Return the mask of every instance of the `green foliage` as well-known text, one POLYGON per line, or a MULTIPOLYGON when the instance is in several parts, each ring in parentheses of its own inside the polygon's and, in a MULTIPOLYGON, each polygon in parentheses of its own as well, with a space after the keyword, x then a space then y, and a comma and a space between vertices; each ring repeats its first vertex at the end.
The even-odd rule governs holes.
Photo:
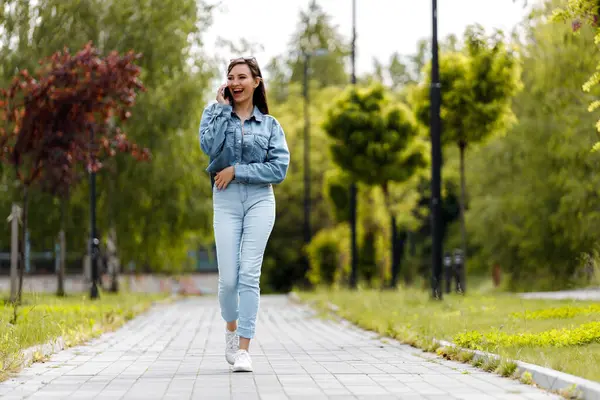
POLYGON ((494 357, 486 357, 481 367, 482 369, 487 372, 494 372, 500 365, 500 361, 498 358, 494 357))
POLYGON ((553 329, 541 332, 512 334, 498 331, 483 333, 476 331, 471 331, 454 336, 453 341, 456 345, 466 348, 480 350, 492 348, 496 346, 508 347, 517 346, 521 347, 525 346, 530 347, 555 347, 578 346, 596 342, 600 342, 600 321, 596 321, 584 324, 576 328, 571 328, 553 329))
MULTIPOLYGON (((465 255, 469 255, 465 217, 467 205, 467 195, 465 165, 465 155, 467 146, 481 142, 495 134, 503 132, 513 119, 511 104, 512 97, 521 89, 520 70, 516 54, 508 49, 500 32, 487 36, 481 26, 475 25, 468 28, 464 35, 464 42, 461 49, 455 39, 448 40, 448 50, 440 55, 440 77, 442 100, 440 114, 442 121, 442 142, 447 145, 455 144, 459 147, 460 189, 460 221, 462 250, 465 255)), ((410 93, 409 97, 419 121, 423 124, 429 124, 430 108, 431 64, 425 68, 425 79, 410 93)))
POLYGON ((533 377, 531 373, 532 372, 527 371, 523 372, 523 373, 519 379, 521 383, 530 385, 534 384, 533 377))
MULTIPOLYGON (((210 183, 203 171, 207 161, 199 149, 197 132, 202 109, 205 104, 203 96, 214 68, 201 53, 202 45, 201 35, 210 22, 211 8, 204 1, 186 0, 163 0, 158 8, 156 1, 112 0, 41 0, 35 3, 24 1, 13 2, 11 12, 0 14, 0 31, 6 32, 0 38, 0 85, 4 86, 17 68, 30 68, 37 60, 65 47, 75 49, 90 41, 104 53, 114 50, 125 52, 131 50, 141 53, 141 79, 148 91, 139 97, 125 131, 132 140, 150 149, 153 155, 152 163, 139 165, 123 157, 108 163, 98 177, 98 227, 103 237, 112 226, 116 227, 121 264, 133 261, 138 268, 159 271, 176 271, 190 266, 187 251, 195 248, 198 243, 210 240, 211 228, 210 183)), ((51 249, 59 226, 50 222, 59 220, 60 207, 50 199, 36 193, 31 200, 31 229, 32 251, 51 249)), ((85 182, 72 191, 66 223, 67 249, 80 254, 85 252, 89 213, 88 186, 85 182)), ((13 197, 2 196, 0 214, 8 215, 13 197)), ((13 191, 10 178, 2 171, 7 195, 13 191)), ((0 234, 0 243, 9 243, 7 230, 0 234)), ((0 2, 3 11, 5 2, 0 2)))
MULTIPOLYGON (((595 31, 594 43, 593 48, 600 42, 600 31, 598 23, 600 15, 600 10, 597 1, 593 0, 568 0, 566 4, 562 4, 553 11, 553 21, 570 23, 573 31, 579 33, 583 25, 591 25, 595 31)), ((600 83, 600 72, 598 72, 600 66, 600 62, 595 70, 581 88, 586 92, 589 92, 600 83)), ((600 107, 598 100, 592 100, 588 108, 590 112, 594 111, 600 107)), ((596 127, 600 132, 600 119, 596 123, 596 127)), ((598 150, 600 143, 596 143, 594 149, 598 150)))
MULTIPOLYGON (((455 143, 460 146, 476 143, 507 126, 513 119, 511 108, 511 99, 521 89, 520 70, 516 53, 508 49, 500 32, 487 36, 481 26, 476 25, 469 27, 465 33, 463 47, 458 51, 443 52, 440 56, 440 81, 442 89, 442 98, 441 115, 443 127, 443 144, 455 143)), ((424 74, 425 78, 411 94, 411 101, 418 119, 423 125, 429 125, 430 104, 429 91, 431 80, 431 64, 427 64, 424 74)))
POLYGON ((600 313, 600 304, 593 304, 586 307, 580 306, 573 306, 571 305, 563 307, 521 312, 512 314, 513 318, 528 320, 551 319, 565 319, 572 318, 578 315, 588 315, 600 313))
POLYGON ((367 89, 351 87, 339 98, 329 110, 323 128, 334 141, 331 148, 333 159, 337 165, 360 181, 373 185, 382 185, 390 181, 406 181, 417 169, 425 164, 422 148, 418 148, 413 144, 418 132, 411 113, 408 108, 400 104, 391 104, 382 86, 376 83, 367 89))
MULTIPOLYGON (((420 169, 426 165, 425 146, 419 137, 419 131, 411 111, 401 103, 393 103, 381 84, 374 84, 366 88, 351 87, 344 92, 329 109, 323 127, 332 140, 331 152, 333 160, 350 178, 371 186, 380 186, 383 191, 385 208, 390 209, 390 182, 406 182, 420 169)), ((363 224, 364 232, 359 262, 363 278, 371 284, 377 275, 381 284, 386 284, 388 264, 398 263, 395 230, 391 230, 391 245, 386 246, 378 242, 383 228, 371 223, 363 224), (394 250, 392 257, 388 258, 380 251, 386 247, 394 250), (376 259, 383 257, 380 263, 376 259)), ((330 183, 329 190, 334 205, 339 205, 341 215, 347 215, 346 197, 341 193, 345 186, 339 179, 330 183)), ((390 213, 391 224, 396 228, 395 213, 390 213)), ((372 205, 371 198, 366 204, 372 205)))
POLYGON ((525 41, 521 46, 524 89, 515 99, 513 107, 519 123, 512 128, 505 137, 496 137, 484 146, 471 152, 469 175, 471 179, 471 200, 467 214, 472 242, 479 248, 477 270, 486 271, 496 262, 506 274, 509 289, 546 290, 569 287, 584 266, 580 264, 581 256, 592 251, 598 243, 600 220, 597 200, 600 183, 597 172, 600 167, 600 155, 589 151, 596 139, 596 133, 588 127, 593 124, 594 117, 581 106, 592 100, 592 95, 581 94, 580 84, 595 68, 600 53, 594 46, 593 32, 582 31, 579 37, 572 36, 568 28, 549 22, 541 14, 530 22, 525 41))
MULTIPOLYGON (((389 267, 391 261, 389 257, 390 243, 386 238, 390 235, 389 219, 391 210, 387 208, 384 193, 380 188, 359 184, 358 189, 357 232, 357 241, 359 253, 358 266, 358 274, 360 279, 369 285, 373 285, 378 281, 382 283, 389 277, 389 267)), ((342 172, 338 169, 332 169, 326 177, 324 191, 327 197, 331 212, 336 222, 349 222, 349 189, 350 179, 347 173, 342 172)), ((339 243, 346 246, 350 243, 339 243)), ((340 241, 346 240, 340 236, 340 241)))
POLYGON ((323 187, 324 194, 330 205, 330 211, 333 215, 336 222, 345 222, 350 220, 350 192, 351 179, 348 174, 339 168, 335 168, 325 172, 323 187))
POLYGON ((350 80, 345 70, 345 57, 349 54, 348 47, 343 38, 331 21, 331 16, 324 12, 316 0, 312 0, 306 10, 301 11, 297 29, 290 42, 290 51, 292 55, 289 62, 289 67, 291 71, 291 82, 302 83, 304 76, 304 53, 313 53, 320 50, 326 50, 326 53, 312 58, 310 67, 311 73, 311 79, 316 81, 319 87, 336 86, 345 84, 350 80))
MULTIPOLYGON (((289 291, 295 284, 304 284, 308 267, 304 261, 305 250, 303 236, 304 162, 303 164, 304 144, 303 138, 304 130, 303 119, 298 117, 298 110, 302 110, 302 87, 293 83, 289 88, 289 94, 286 101, 271 106, 271 111, 284 128, 291 155, 292 162, 285 181, 274 189, 277 203, 277 213, 275 226, 265 253, 261 284, 264 291, 289 291)), ((327 150, 329 139, 321 127, 323 117, 332 97, 338 96, 339 90, 335 88, 319 89, 314 82, 311 87, 310 126, 311 198, 311 221, 313 232, 333 227, 336 223, 322 189, 325 176, 335 169, 327 150)))
MULTIPOLYGON (((451 143, 455 143, 455 139, 461 135, 462 127, 462 119, 464 108, 469 101, 470 94, 465 82, 467 78, 469 69, 469 59, 464 53, 452 52, 450 53, 441 53, 439 59, 439 66, 440 82, 442 89, 442 105, 440 111, 440 115, 443 122, 444 133, 442 137, 444 144, 451 143), (459 132, 456 131, 458 126, 459 132), (462 106, 463 110, 459 110, 462 106)), ((427 64, 424 72, 425 80, 410 93, 410 103, 413 108, 418 121, 425 126, 429 126, 431 104, 429 90, 431 82, 430 77, 431 64, 427 64)))
POLYGON ((566 399, 573 400, 584 400, 584 393, 578 388, 576 384, 572 384, 567 387, 559 389, 558 392, 559 395, 566 399))
POLYGON ((270 101, 280 104, 285 102, 292 91, 290 85, 297 84, 303 85, 304 80, 305 56, 309 55, 308 70, 308 80, 319 89, 330 87, 340 87, 346 85, 349 80, 345 67, 349 53, 347 44, 336 26, 332 23, 331 18, 315 0, 308 4, 306 9, 300 11, 296 29, 290 41, 286 52, 268 61, 265 68, 268 74, 268 91, 270 101))
POLYGON ((359 279, 369 286, 382 285, 389 279, 391 263, 390 253, 391 247, 389 238, 391 234, 390 215, 386 206, 386 200, 382 189, 359 183, 357 199, 357 221, 358 263, 358 271, 359 279))
POLYGON ((348 278, 350 267, 350 253, 349 249, 350 241, 350 233, 349 226, 344 223, 330 229, 324 229, 318 232, 313 239, 307 249, 310 260, 310 269, 308 274, 308 278, 311 284, 315 286, 323 285, 330 286, 335 283, 346 283, 348 278))

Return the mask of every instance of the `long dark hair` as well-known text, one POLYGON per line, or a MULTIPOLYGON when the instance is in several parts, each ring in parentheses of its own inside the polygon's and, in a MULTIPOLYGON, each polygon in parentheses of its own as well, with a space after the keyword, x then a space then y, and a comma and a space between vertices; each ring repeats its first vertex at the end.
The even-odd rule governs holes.
POLYGON ((253 57, 248 58, 244 57, 231 60, 227 70, 227 74, 229 74, 234 66, 242 64, 246 64, 249 68, 251 72, 253 78, 259 77, 260 81, 258 85, 255 89, 253 95, 253 104, 264 114, 269 114, 268 104, 267 102, 266 91, 261 71, 255 58, 253 57))

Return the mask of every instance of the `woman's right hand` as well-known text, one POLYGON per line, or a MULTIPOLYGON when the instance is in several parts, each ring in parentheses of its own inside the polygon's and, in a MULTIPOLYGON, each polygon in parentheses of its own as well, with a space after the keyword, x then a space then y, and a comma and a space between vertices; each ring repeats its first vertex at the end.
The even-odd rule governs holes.
POLYGON ((225 105, 231 105, 229 99, 225 99, 224 95, 224 91, 227 86, 225 83, 218 88, 216 99, 218 103, 225 105))

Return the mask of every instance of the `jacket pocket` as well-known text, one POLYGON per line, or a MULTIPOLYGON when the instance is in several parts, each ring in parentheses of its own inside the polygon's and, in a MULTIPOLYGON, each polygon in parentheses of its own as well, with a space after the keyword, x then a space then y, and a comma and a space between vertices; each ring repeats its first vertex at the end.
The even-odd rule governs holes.
POLYGON ((235 127, 229 125, 225 132, 225 145, 230 147, 235 145, 235 140, 236 132, 235 127))
POLYGON ((267 160, 268 145, 268 140, 265 136, 257 134, 258 135, 254 135, 255 137, 255 141, 254 146, 255 154, 256 158, 262 162, 263 162, 267 160))

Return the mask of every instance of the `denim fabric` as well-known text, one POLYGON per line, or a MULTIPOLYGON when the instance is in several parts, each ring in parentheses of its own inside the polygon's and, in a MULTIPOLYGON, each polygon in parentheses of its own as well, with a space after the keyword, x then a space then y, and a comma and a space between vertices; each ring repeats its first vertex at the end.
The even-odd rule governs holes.
POLYGON ((272 184, 257 184, 251 185, 232 182, 222 191, 213 186, 214 229, 219 273, 218 296, 223 319, 227 322, 238 321, 238 333, 240 337, 252 339, 255 333, 255 326, 260 300, 260 289, 259 285, 264 252, 275 221, 275 200, 272 184))
POLYGON ((235 172, 235 181, 252 184, 259 183, 281 183, 286 176, 290 160, 290 155, 284 132, 277 120, 269 115, 262 114, 255 105, 252 117, 242 123, 240 119, 233 111, 232 106, 214 103, 207 106, 204 110, 199 128, 200 142, 203 152, 209 156, 210 160, 207 170, 212 175, 229 166, 234 166, 235 172))

